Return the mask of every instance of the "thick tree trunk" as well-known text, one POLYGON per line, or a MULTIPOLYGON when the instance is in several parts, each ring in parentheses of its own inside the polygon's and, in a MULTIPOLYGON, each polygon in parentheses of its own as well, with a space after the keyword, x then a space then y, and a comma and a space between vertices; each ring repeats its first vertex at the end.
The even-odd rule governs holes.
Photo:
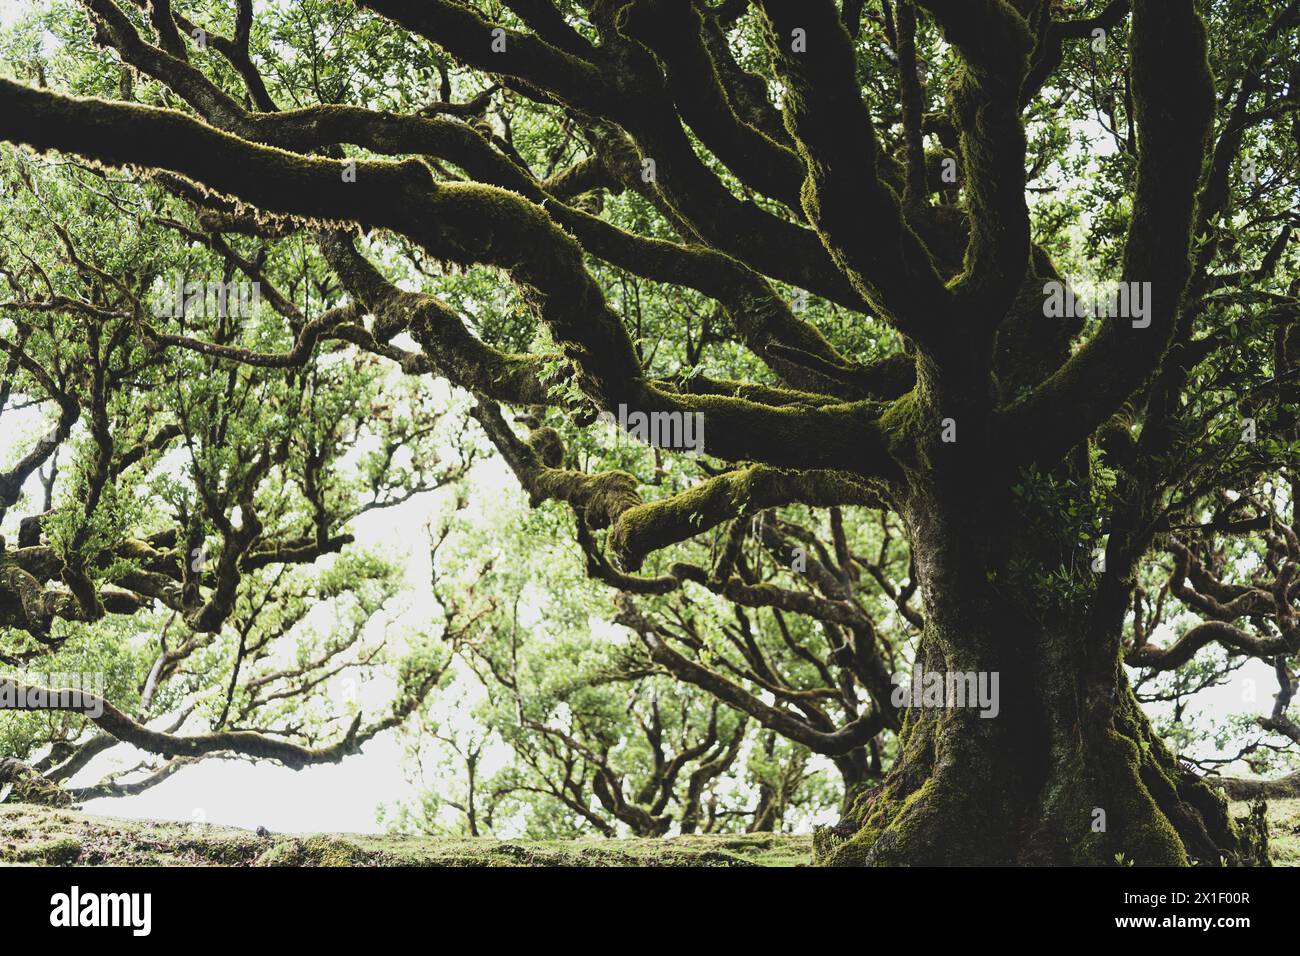
POLYGON ((818 861, 842 865, 946 864, 1001 865, 1167 865, 1245 863, 1262 859, 1260 841, 1231 823, 1223 800, 1184 769, 1151 729, 1127 682, 1119 656, 1123 610, 1113 605, 1126 586, 1111 587, 1094 572, 1087 552, 1070 556, 1064 540, 1036 531, 1032 515, 1016 512, 1010 492, 996 502, 984 485, 978 500, 919 494, 903 508, 918 563, 927 622, 915 665, 926 673, 998 673, 997 716, 982 716, 979 707, 916 707, 907 709, 897 761, 881 787, 857 802, 841 825, 817 834, 818 861))

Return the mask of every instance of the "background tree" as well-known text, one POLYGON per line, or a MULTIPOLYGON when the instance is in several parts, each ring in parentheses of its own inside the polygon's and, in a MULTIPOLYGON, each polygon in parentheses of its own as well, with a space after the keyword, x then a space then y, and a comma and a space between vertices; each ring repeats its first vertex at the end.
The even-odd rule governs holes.
POLYGON ((144 759, 70 792, 75 799, 138 794, 205 756, 273 758, 295 767, 338 760, 410 714, 442 677, 448 656, 413 634, 404 648, 392 601, 401 584, 399 570, 358 550, 336 554, 354 539, 345 529, 355 517, 460 478, 474 456, 470 445, 446 462, 434 450, 444 415, 418 394, 401 409, 375 359, 337 355, 306 370, 280 363, 234 363, 220 359, 241 341, 272 341, 319 293, 307 280, 282 292, 269 275, 293 273, 293 259, 273 264, 265 247, 239 248, 176 218, 157 193, 78 163, 51 169, 14 154, 4 170, 9 184, 0 264, 12 297, 5 303, 4 421, 19 458, 0 475, 4 509, 18 540, 0 554, 4 580, 0 661, 36 675, 99 675, 103 699, 73 711, 34 710, 0 726, 5 752, 23 760, 42 750, 32 768, 50 783, 64 784, 119 741, 135 745, 144 759), (168 320, 204 336, 205 348, 162 348, 151 305, 172 298, 171 275, 217 276, 230 301, 192 301, 193 310, 168 320), (381 668, 399 681, 391 706, 366 713, 354 688, 381 668), (259 284, 266 301, 244 315, 232 279, 242 272, 259 284), (27 441, 22 433, 41 421, 23 412, 54 409, 50 429, 27 441), (139 230, 123 243, 121 215, 139 230), (23 492, 39 476, 36 499, 23 492))
POLYGON ((459 627, 451 643, 472 674, 471 687, 451 702, 442 697, 430 699, 424 719, 411 727, 411 743, 427 792, 418 807, 398 807, 394 827, 440 833, 460 827, 471 836, 511 826, 540 839, 584 834, 655 836, 677 833, 779 830, 838 802, 800 744, 781 744, 774 733, 755 735, 748 717, 654 663, 639 643, 599 616, 613 613, 607 589, 584 580, 582 563, 555 536, 554 520, 546 512, 519 515, 506 508, 503 519, 489 524, 471 513, 435 534, 432 590, 442 603, 452 603, 451 592, 492 596, 476 627, 459 627))

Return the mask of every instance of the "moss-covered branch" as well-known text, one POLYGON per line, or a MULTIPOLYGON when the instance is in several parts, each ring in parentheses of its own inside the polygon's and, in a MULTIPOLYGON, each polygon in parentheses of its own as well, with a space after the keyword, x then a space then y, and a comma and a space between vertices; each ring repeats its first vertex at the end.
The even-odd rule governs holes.
POLYGON ((639 505, 621 513, 611 532, 610 546, 624 568, 638 570, 646 556, 671 544, 686 540, 740 515, 751 514, 770 508, 798 503, 816 507, 827 507, 846 504, 871 504, 878 498, 851 476, 827 472, 779 469, 756 465, 711 478, 688 490, 668 498, 639 505))
POLYGON ((910 336, 924 344, 938 343, 951 316, 951 299, 927 249, 904 218, 897 198, 879 177, 880 158, 871 117, 860 96, 852 43, 831 3, 770 0, 761 4, 769 24, 768 40, 786 85, 784 110, 788 129, 798 144, 806 171, 802 197, 804 210, 833 259, 863 297, 910 336), (807 50, 795 47, 797 35, 806 35, 807 50))
POLYGON ((917 0, 939 22, 947 39, 957 48, 963 62, 950 87, 951 111, 957 119, 967 211, 970 225, 965 270, 955 284, 958 306, 967 324, 989 330, 1004 317, 1024 279, 1030 256, 1030 222, 1025 196, 1025 132, 1020 116, 1020 96, 1034 39, 1025 20, 1004 0, 917 0))
POLYGON ((1169 345, 1192 268, 1190 259, 1195 198, 1204 163, 1215 104, 1213 78, 1207 63, 1207 32, 1191 0, 1139 1, 1134 4, 1132 39, 1133 88, 1140 141, 1137 185, 1131 224, 1125 246, 1122 278, 1125 283, 1150 283, 1149 316, 1137 325, 1125 320, 1109 320, 1067 363, 1003 415, 999 428, 1004 447, 1019 460, 1053 460, 1099 427, 1155 370, 1169 345))

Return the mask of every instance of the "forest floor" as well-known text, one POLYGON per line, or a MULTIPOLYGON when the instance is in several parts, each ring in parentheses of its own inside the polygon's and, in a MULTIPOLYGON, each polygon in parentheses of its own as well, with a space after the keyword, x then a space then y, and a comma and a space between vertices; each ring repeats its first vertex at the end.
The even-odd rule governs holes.
MULTIPOLYGON (((795 866, 811 862, 811 836, 761 834, 632 839, 591 838, 568 841, 509 840, 350 834, 283 835, 260 837, 252 831, 215 825, 131 820, 21 804, 0 805, 0 865, 367 866, 795 866)), ((1269 802, 1270 848, 1275 865, 1300 866, 1300 798, 1269 802)), ((1246 804, 1233 804, 1234 815, 1245 815, 1246 804)))
POLYGON ((22 804, 0 804, 0 864, 74 865, 297 866, 794 866, 811 862, 811 836, 761 834, 632 839, 591 838, 566 841, 505 840, 444 837, 349 834, 272 834, 264 838, 249 830, 205 824, 132 820, 22 804))

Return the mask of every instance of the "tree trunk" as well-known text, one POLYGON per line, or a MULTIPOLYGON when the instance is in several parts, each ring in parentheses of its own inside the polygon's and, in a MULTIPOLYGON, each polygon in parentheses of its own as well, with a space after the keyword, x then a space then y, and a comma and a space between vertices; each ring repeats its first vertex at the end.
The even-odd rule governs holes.
POLYGON ((1007 487, 990 493, 989 478, 966 473, 964 495, 938 489, 916 493, 902 505, 920 576, 926 623, 914 666, 926 672, 998 674, 997 716, 982 716, 979 707, 911 707, 905 713, 899 756, 881 787, 857 802, 840 826, 819 832, 816 845, 819 862, 843 865, 1117 865, 1167 865, 1245 863, 1261 859, 1261 840, 1230 822, 1225 801, 1178 764, 1139 708, 1120 664, 1120 638, 1128 585, 1093 570, 1091 554, 1066 536, 1045 533, 1032 512, 1007 487))
POLYGON ((840 810, 843 815, 847 815, 857 800, 870 793, 874 785, 879 784, 879 773, 872 779, 867 747, 861 747, 839 757, 833 758, 833 762, 841 777, 843 798, 840 810))

